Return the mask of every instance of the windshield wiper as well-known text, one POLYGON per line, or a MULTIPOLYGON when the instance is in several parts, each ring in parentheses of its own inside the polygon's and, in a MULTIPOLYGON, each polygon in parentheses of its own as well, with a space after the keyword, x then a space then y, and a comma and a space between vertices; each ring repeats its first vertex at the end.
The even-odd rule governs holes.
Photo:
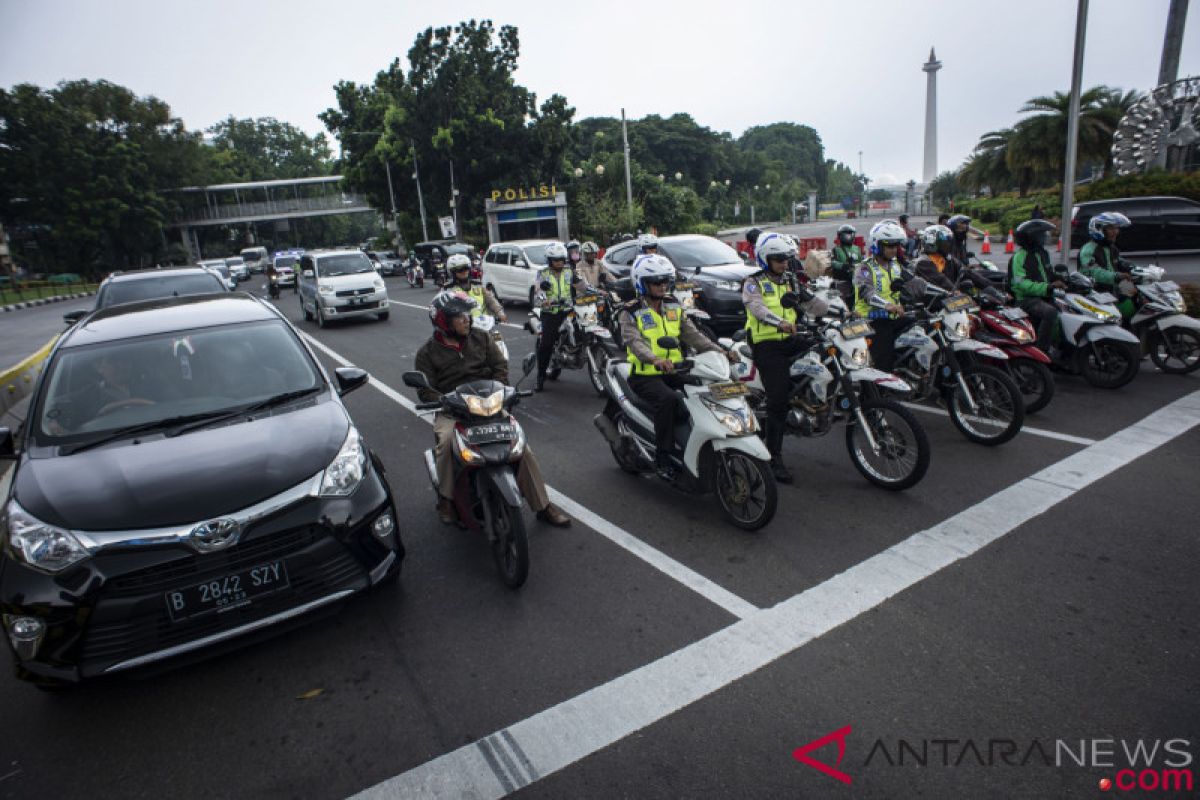
POLYGON ((139 433, 146 432, 209 418, 226 412, 207 412, 166 418, 116 429, 100 437, 72 446, 66 446, 61 450, 61 455, 71 455, 107 443, 139 433))
POLYGON ((217 412, 180 426, 169 431, 164 435, 167 439, 195 430, 258 411, 311 394, 320 390, 320 385, 308 388, 281 393, 265 399, 224 412, 217 412))

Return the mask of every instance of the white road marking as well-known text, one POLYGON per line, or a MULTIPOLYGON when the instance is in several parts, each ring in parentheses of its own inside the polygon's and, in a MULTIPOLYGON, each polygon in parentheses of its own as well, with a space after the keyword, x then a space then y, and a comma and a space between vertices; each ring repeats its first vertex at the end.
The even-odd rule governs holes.
POLYGON ((657 660, 488 736, 490 742, 502 740, 526 756, 525 771, 501 775, 481 756, 478 743, 467 745, 387 780, 354 796, 360 798, 497 798, 562 769, 670 715, 790 653, 997 540, 1137 458, 1147 454, 1200 424, 1200 392, 1194 392, 1118 433, 1096 443, 999 492, 935 526, 912 536, 821 584, 657 660))
MULTIPOLYGON (((1021 434, 1027 434, 1088 446, 1096 444, 1097 440, 1022 425, 1021 434)), ((913 410, 948 417, 949 413, 945 410, 918 403, 905 402, 901 404, 913 410)))
MULTIPOLYGON (((743 619, 760 611, 757 607, 646 543, 578 503, 547 484, 547 492, 551 499, 579 521, 598 533, 739 619, 743 619)), ((418 411, 411 400, 373 376, 368 383, 390 399, 432 425, 432 413, 418 411)), ((307 333, 298 331, 308 342, 342 366, 350 365, 349 361, 307 333)))
MULTIPOLYGON (((429 305, 421 305, 409 303, 403 301, 391 300, 389 298, 389 303, 393 305, 398 305, 420 310, 428 313, 429 309, 429 305)), ((505 322, 501 322, 500 324, 507 327, 519 329, 523 329, 523 325, 505 322)))

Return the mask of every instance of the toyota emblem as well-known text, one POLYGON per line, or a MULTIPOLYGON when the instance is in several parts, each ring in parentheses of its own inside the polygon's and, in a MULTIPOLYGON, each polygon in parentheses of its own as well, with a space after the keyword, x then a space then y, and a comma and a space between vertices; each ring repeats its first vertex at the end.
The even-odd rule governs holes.
POLYGON ((225 518, 204 522, 192 529, 190 536, 191 542, 196 549, 201 552, 210 552, 222 549, 235 543, 241 535, 241 526, 236 520, 225 518))

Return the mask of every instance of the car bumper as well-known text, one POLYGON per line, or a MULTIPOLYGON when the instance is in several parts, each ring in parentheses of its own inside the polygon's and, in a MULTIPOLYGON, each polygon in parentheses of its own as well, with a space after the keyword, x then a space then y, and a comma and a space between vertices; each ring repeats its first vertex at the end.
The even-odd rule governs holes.
POLYGON ((319 301, 323 312, 327 318, 346 318, 379 313, 389 309, 389 302, 386 292, 378 292, 372 295, 366 295, 354 297, 321 297, 319 301))
POLYGON ((18 678, 43 683, 74 682, 131 670, 174 664, 209 656, 271 634, 371 587, 398 570, 404 555, 393 499, 374 465, 354 494, 344 498, 321 498, 307 494, 275 514, 248 525, 238 542, 223 550, 201 555, 182 542, 128 543, 99 550, 88 559, 56 576, 45 575, 10 559, 0 561, 0 603, 7 620, 25 615, 40 619, 45 630, 36 647, 18 646, 4 625, 4 637, 13 653, 18 678), (288 580, 280 589, 253 597, 244 604, 175 621, 168 606, 169 593, 276 561, 283 564, 288 580), (390 513, 391 532, 376 536, 373 523, 390 513))
POLYGON ((745 307, 741 301, 740 294, 729 291, 721 290, 714 292, 705 289, 696 306, 710 315, 709 325, 715 332, 723 334, 744 327, 746 319, 745 307))

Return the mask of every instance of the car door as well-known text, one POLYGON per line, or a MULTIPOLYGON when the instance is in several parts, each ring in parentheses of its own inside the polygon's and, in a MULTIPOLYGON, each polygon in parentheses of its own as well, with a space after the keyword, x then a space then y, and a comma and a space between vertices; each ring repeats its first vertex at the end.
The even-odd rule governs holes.
POLYGON ((484 268, 484 283, 491 286, 493 290, 500 299, 512 299, 510 284, 510 277, 507 273, 509 260, 509 253, 508 248, 501 246, 494 246, 486 253, 484 268))
POLYGON ((311 256, 301 256, 299 267, 299 274, 297 278, 302 305, 306 306, 315 305, 316 283, 316 270, 314 260, 311 256))
POLYGON ((1164 241, 1163 249, 1196 251, 1200 249, 1200 203, 1181 198, 1170 198, 1159 201, 1159 209, 1164 227, 1164 241))
POLYGON ((1117 244, 1122 251, 1137 252, 1151 252, 1162 249, 1166 243, 1164 221, 1159 212, 1157 201, 1152 198, 1135 198, 1121 204, 1121 208, 1114 208, 1127 216, 1132 224, 1129 228, 1122 230, 1117 244))

